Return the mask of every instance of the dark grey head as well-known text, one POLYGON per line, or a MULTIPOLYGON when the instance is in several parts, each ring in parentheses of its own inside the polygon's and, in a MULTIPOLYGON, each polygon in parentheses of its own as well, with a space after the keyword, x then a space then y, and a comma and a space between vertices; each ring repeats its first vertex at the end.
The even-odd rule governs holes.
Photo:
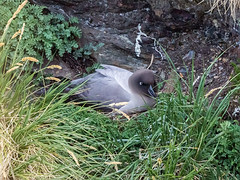
POLYGON ((138 95, 143 95, 147 96, 156 97, 155 91, 154 88, 156 85, 156 84, 153 72, 150 70, 144 69, 134 72, 130 77, 128 81, 129 86, 131 90, 135 93, 140 94, 138 95))

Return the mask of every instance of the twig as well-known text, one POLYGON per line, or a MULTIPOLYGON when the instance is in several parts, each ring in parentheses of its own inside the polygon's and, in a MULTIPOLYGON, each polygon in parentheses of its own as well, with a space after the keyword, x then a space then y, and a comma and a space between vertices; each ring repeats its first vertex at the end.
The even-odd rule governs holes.
POLYGON ((152 53, 151 60, 151 61, 148 67, 146 68, 149 69, 151 67, 154 59, 154 55, 152 53))

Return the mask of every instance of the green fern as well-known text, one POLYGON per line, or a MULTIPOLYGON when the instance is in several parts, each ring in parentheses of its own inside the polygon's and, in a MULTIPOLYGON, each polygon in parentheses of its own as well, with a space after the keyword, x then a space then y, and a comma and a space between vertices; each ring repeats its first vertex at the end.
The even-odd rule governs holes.
MULTIPOLYGON (((13 21, 7 35, 9 40, 14 33, 16 29, 20 29, 25 22, 25 26, 24 33, 21 43, 19 44, 20 48, 24 48, 25 53, 30 56, 36 56, 41 62, 42 55, 46 56, 48 60, 52 60, 54 54, 57 54, 62 57, 64 53, 72 53, 74 49, 79 48, 78 44, 76 40, 81 37, 81 32, 79 28, 72 24, 79 22, 77 18, 71 18, 67 22, 62 14, 54 14, 50 13, 48 14, 44 14, 43 11, 46 7, 28 4, 19 14, 17 18, 13 21)), ((0 13, 1 17, 0 22, 1 27, 4 27, 8 20, 12 15, 20 3, 21 2, 1 1, 0 4, 1 11, 0 13)), ((15 41, 17 46, 18 39, 16 37, 15 41)), ((2 29, 0 31, 2 34, 2 29)), ((17 47, 13 47, 13 49, 17 47)))

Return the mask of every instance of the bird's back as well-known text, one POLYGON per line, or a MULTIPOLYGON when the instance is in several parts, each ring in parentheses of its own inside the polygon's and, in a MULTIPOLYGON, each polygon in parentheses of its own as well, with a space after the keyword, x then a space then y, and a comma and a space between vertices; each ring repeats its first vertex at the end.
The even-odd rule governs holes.
MULTIPOLYGON (((87 76, 86 77, 77 79, 72 81, 70 87, 68 88, 73 88, 77 86, 79 86, 79 90, 76 92, 74 96, 80 99, 88 101, 95 103, 100 103, 104 105, 108 105, 114 103, 127 102, 130 100, 130 96, 128 84, 128 79, 132 74, 132 73, 126 70, 112 66, 108 65, 103 65, 104 69, 100 69, 96 70, 96 72, 87 76)), ((121 104, 120 107, 122 106, 121 104)))

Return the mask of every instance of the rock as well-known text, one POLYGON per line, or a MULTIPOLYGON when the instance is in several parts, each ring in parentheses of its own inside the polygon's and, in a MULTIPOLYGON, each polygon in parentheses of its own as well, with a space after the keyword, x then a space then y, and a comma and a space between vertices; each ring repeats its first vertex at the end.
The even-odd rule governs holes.
POLYGON ((195 52, 192 50, 188 52, 183 58, 183 60, 190 60, 194 59, 195 55, 195 52))
POLYGON ((167 79, 166 78, 166 75, 164 71, 161 71, 160 75, 160 79, 163 80, 167 79))
MULTIPOLYGON (((94 58, 101 63, 125 66, 129 66, 134 70, 138 67, 145 67, 151 59, 151 56, 154 52, 156 58, 158 54, 153 49, 153 42, 151 39, 142 41, 141 48, 141 53, 139 57, 136 56, 135 50, 135 46, 138 30, 138 25, 140 24, 142 28, 141 30, 148 36, 150 33, 157 38, 165 36, 166 32, 164 25, 155 14, 148 2, 144 0, 138 1, 134 1, 114 0, 110 1, 94 0, 34 0, 33 2, 38 4, 47 6, 50 11, 63 14, 67 17, 73 16, 78 17, 79 21, 78 25, 81 29, 83 33, 81 44, 86 44, 92 42, 96 44, 101 43, 106 44, 93 54, 94 58)), ((140 37, 147 39, 144 35, 140 37)))
POLYGON ((174 31, 177 32, 183 31, 187 31, 198 28, 201 23, 201 19, 200 19, 192 13, 191 13, 188 11, 180 9, 172 9, 169 17, 165 18, 166 25, 168 30, 174 31))
POLYGON ((38 70, 44 68, 44 72, 43 70, 44 75, 50 75, 56 77, 61 77, 61 78, 63 77, 68 79, 72 79, 73 77, 77 76, 78 73, 72 70, 73 69, 69 66, 70 65, 64 62, 65 61, 60 61, 56 59, 53 60, 49 63, 46 62, 48 61, 44 61, 44 63, 40 65, 41 64, 34 64, 34 66, 33 67, 36 72, 38 70), (52 65, 57 65, 61 66, 62 69, 50 69, 44 67, 47 67, 52 65))
POLYGON ((147 0, 147 1, 151 6, 151 7, 154 12, 156 16, 160 17, 164 14, 168 14, 171 10, 171 5, 169 1, 167 0, 147 0))
POLYGON ((185 77, 186 77, 189 71, 189 68, 187 67, 178 67, 177 70, 178 73, 180 74, 180 73, 185 77))
MULTIPOLYGON (((152 53, 158 61, 163 59, 161 55, 154 50, 153 38, 157 39, 168 36, 172 36, 172 31, 187 31, 199 27, 201 23, 201 17, 196 14, 194 10, 188 11, 184 5, 183 7, 184 2, 173 3, 166 0, 141 0, 137 1, 131 0, 127 1, 123 0, 113 0, 109 1, 97 0, 32 0, 32 2, 36 4, 45 5, 51 12, 60 13, 67 17, 75 16, 80 20, 78 25, 81 29, 83 35, 81 41, 81 45, 91 43, 95 44, 102 43, 106 44, 93 54, 93 58, 102 63, 115 65, 130 66, 134 71, 139 67, 145 67, 151 59, 152 53), (139 24, 141 27, 142 35, 139 36, 142 40, 139 45, 141 51, 139 58, 135 53, 136 40, 139 35, 139 24)), ((191 5, 192 9, 197 6, 191 5)))

